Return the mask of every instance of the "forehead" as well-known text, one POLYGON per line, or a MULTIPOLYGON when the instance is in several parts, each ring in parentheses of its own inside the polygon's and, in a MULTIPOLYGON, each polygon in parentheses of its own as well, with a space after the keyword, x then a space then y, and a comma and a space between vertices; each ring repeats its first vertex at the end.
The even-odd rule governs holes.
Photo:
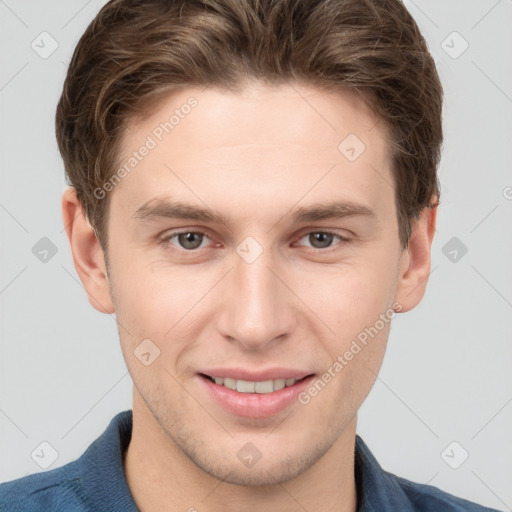
POLYGON ((287 143, 302 142, 300 149, 306 152, 329 148, 336 149, 344 134, 352 133, 365 140, 376 126, 376 140, 371 140, 374 150, 384 149, 385 144, 376 146, 377 139, 386 136, 383 125, 360 95, 350 89, 326 90, 302 83, 285 84, 270 86, 255 82, 236 93, 224 89, 187 87, 177 89, 152 102, 144 113, 144 117, 128 121, 123 146, 128 149, 135 144, 142 131, 161 141, 179 137, 196 139, 195 144, 200 149, 219 148, 233 143, 281 145, 287 143), (199 138, 204 132, 208 132, 208 138, 199 138), (305 146, 304 137, 310 139, 305 146))
POLYGON ((317 203, 323 200, 346 199, 377 207, 394 196, 390 166, 390 146, 386 139, 385 127, 362 100, 348 91, 328 92, 305 84, 287 84, 276 86, 255 84, 239 93, 213 88, 185 88, 171 92, 152 106, 143 119, 131 119, 123 139, 120 164, 127 171, 112 192, 112 203, 119 203, 128 214, 153 197, 166 197, 198 204, 202 197, 208 198, 208 207, 219 206, 248 209, 251 201, 258 196, 261 210, 266 200, 269 207, 280 203, 297 203, 302 200, 317 203))

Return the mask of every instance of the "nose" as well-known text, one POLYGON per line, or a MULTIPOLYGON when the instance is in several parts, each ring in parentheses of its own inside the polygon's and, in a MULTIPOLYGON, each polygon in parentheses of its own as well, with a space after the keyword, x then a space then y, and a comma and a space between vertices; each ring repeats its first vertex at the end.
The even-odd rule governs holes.
POLYGON ((234 266, 228 276, 227 288, 221 302, 218 317, 218 329, 221 335, 233 343, 238 343, 245 351, 264 351, 268 350, 277 343, 281 342, 291 334, 296 324, 296 316, 293 304, 293 295, 285 283, 286 279, 276 262, 272 260, 271 254, 264 251, 256 260, 249 263, 235 253, 233 258, 234 266))

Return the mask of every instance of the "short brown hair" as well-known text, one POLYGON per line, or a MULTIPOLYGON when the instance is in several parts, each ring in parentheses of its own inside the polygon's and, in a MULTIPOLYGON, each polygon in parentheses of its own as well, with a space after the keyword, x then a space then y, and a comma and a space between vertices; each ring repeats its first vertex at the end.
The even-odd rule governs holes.
POLYGON ((412 218, 441 196, 437 174, 442 142, 442 87, 431 55, 415 21, 399 0, 111 0, 100 11, 81 37, 72 57, 56 112, 56 134, 68 181, 73 188, 106 254, 109 197, 98 199, 94 192, 112 177, 119 163, 120 142, 126 125, 134 115, 140 115, 165 92, 184 86, 216 86, 235 92, 254 79, 271 85, 299 81, 323 88, 354 91, 365 99, 388 130, 390 137, 397 213, 401 247, 406 248, 410 235, 412 218))

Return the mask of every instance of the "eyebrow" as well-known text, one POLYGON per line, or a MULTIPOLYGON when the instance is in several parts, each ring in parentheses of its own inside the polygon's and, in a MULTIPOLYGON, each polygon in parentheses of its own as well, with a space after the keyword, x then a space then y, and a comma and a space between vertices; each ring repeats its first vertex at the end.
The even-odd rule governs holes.
POLYGON ((176 202, 158 198, 155 198, 145 203, 135 211, 131 217, 137 221, 149 221, 169 218, 170 219, 181 219, 194 220, 203 222, 227 224, 229 220, 222 214, 205 207, 200 207, 180 202, 176 202))
POLYGON ((339 219, 349 217, 355 217, 359 216, 374 217, 375 213, 373 209, 365 205, 352 202, 338 202, 337 201, 324 204, 318 204, 312 205, 306 208, 302 207, 296 210, 292 217, 294 221, 298 223, 303 222, 309 222, 330 219, 339 219))
MULTIPOLYGON (((216 223, 229 225, 229 218, 221 213, 205 207, 201 207, 180 202, 171 201, 159 198, 155 198, 145 203, 135 211, 132 217, 135 221, 145 222, 162 219, 169 219, 192 220, 208 223, 216 223)), ((296 223, 310 222, 323 220, 362 216, 375 217, 375 211, 368 206, 350 201, 333 201, 328 203, 319 203, 299 208, 292 213, 292 220, 296 223)))

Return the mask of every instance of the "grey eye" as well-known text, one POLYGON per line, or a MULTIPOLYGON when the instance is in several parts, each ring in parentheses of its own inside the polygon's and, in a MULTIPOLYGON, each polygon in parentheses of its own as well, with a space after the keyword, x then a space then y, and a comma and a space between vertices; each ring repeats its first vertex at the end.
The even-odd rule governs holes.
POLYGON ((201 244, 203 240, 203 236, 205 236, 200 233, 190 232, 185 232, 177 235, 180 246, 186 249, 194 249, 198 248, 201 244))
POLYGON ((308 235, 308 240, 314 248, 325 248, 331 246, 335 235, 330 233, 322 232, 313 232, 308 235))

